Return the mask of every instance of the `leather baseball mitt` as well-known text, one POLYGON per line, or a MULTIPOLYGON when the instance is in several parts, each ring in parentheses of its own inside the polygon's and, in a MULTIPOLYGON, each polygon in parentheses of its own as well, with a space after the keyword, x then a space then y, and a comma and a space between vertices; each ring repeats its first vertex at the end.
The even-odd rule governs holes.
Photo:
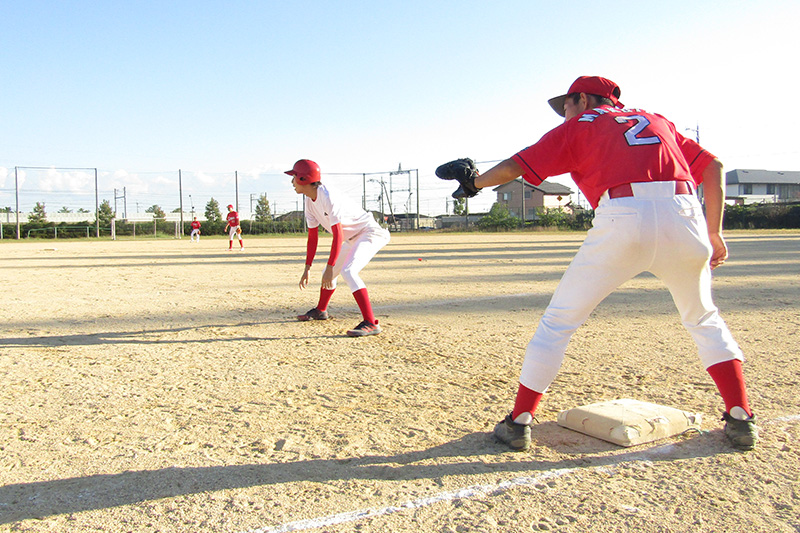
POLYGON ((473 161, 468 158, 461 158, 441 165, 436 169, 435 173, 440 179, 449 180, 457 180, 459 184, 458 189, 452 194, 453 198, 470 198, 476 196, 480 190, 475 185, 475 179, 480 175, 473 161))

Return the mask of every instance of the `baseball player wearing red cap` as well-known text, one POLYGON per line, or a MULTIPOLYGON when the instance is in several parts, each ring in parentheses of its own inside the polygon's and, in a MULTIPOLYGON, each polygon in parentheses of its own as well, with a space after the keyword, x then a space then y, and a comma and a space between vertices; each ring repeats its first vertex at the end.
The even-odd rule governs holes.
POLYGON ((190 238, 191 242, 195 242, 195 236, 198 243, 200 239, 201 227, 201 223, 197 219, 197 217, 194 217, 191 223, 191 231, 190 238))
POLYGON ((307 286, 311 266, 317 250, 319 226, 324 227, 333 237, 330 254, 322 278, 319 300, 316 306, 296 318, 301 321, 329 319, 327 308, 337 285, 337 279, 340 273, 348 285, 361 311, 363 320, 354 328, 346 332, 348 336, 356 337, 374 335, 382 331, 374 315, 367 289, 359 273, 390 239, 390 233, 377 223, 371 213, 367 212, 334 189, 328 187, 321 182, 320 167, 312 160, 303 159, 296 162, 292 170, 285 172, 290 175, 296 192, 305 196, 304 203, 308 235, 305 268, 299 283, 301 290, 307 286))
POLYGON ((242 233, 238 214, 234 209, 234 205, 227 205, 228 212, 226 216, 227 223, 224 231, 229 231, 229 251, 232 250, 233 239, 237 237, 240 245, 240 251, 244 250, 241 234, 242 233))
POLYGON ((742 369, 743 355, 712 301, 711 270, 723 264, 729 253, 723 237, 724 180, 721 162, 695 142, 682 136, 665 117, 639 109, 624 107, 619 100, 621 90, 612 80, 586 75, 577 79, 566 94, 550 99, 551 107, 566 120, 535 143, 477 177, 472 176, 471 196, 481 188, 503 184, 520 177, 537 186, 548 177, 569 172, 596 212, 592 228, 563 276, 527 348, 515 404, 511 413, 495 427, 494 436, 514 449, 526 449, 530 444, 530 426, 537 406, 560 369, 569 339, 595 307, 618 286, 646 270, 660 278, 670 290, 683 324, 696 342, 700 359, 714 381, 724 401, 725 434, 736 448, 752 449, 758 438, 755 417, 749 405, 742 369), (704 183, 705 215, 695 193, 696 183, 704 183))

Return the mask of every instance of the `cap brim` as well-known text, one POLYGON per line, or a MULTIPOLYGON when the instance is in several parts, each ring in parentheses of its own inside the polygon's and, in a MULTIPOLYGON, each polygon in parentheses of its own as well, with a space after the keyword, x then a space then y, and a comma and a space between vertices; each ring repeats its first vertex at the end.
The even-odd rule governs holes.
POLYGON ((565 117, 565 113, 564 106, 567 96, 566 94, 559 96, 549 99, 548 103, 557 114, 562 117, 565 117))
POLYGON ((293 170, 288 170, 290 171, 285 171, 284 173, 291 176, 296 176, 296 172, 293 170))

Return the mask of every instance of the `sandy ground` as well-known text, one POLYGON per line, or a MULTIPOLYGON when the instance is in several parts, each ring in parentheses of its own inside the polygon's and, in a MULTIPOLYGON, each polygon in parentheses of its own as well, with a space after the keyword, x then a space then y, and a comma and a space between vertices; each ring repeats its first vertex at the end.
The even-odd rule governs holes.
POLYGON ((800 232, 730 233, 731 260, 715 274, 715 300, 747 356, 745 372, 762 431, 761 446, 746 454, 731 449, 721 432, 721 401, 674 309, 669 294, 652 275, 637 277, 605 300, 571 342, 562 371, 541 405, 530 452, 511 452, 491 439, 491 429, 511 408, 524 349, 560 277, 584 236, 578 233, 437 234, 397 235, 363 273, 384 331, 377 337, 354 339, 343 334, 361 319, 344 283, 333 298, 330 322, 298 323, 293 317, 316 304, 317 289, 300 291, 305 237, 245 238, 246 252, 229 252, 221 239, 96 242, 0 241, 0 284, 4 293, 0 345, 0 531, 210 532, 281 531, 381 532, 542 531, 729 531, 800 532, 800 366, 800 232), (634 398, 704 414, 703 431, 624 449, 557 426, 560 410, 614 398, 634 398))

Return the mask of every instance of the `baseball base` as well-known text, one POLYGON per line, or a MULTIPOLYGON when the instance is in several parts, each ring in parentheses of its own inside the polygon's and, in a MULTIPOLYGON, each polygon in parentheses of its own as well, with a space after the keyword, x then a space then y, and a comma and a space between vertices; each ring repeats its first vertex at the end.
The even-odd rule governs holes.
POLYGON ((691 413, 674 408, 631 399, 619 399, 575 408, 561 412, 558 416, 557 423, 561 426, 622 446, 629 447, 681 434, 689 430, 700 430, 702 415, 698 413, 691 413))

